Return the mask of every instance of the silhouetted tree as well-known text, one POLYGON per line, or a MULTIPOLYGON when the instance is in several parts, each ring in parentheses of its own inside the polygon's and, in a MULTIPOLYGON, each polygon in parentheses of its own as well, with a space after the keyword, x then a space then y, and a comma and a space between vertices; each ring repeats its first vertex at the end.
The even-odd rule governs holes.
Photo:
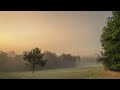
POLYGON ((8 59, 8 54, 6 52, 0 51, 0 66, 4 65, 8 59))
POLYGON ((103 49, 102 53, 101 51, 101 56, 98 57, 98 61, 101 62, 102 62, 106 69, 113 70, 120 70, 120 11, 113 11, 112 13, 112 17, 108 17, 107 20, 106 24, 107 24, 103 29, 101 37, 101 41, 103 49))
POLYGON ((44 54, 42 54, 40 49, 38 48, 34 48, 36 49, 32 49, 31 51, 25 51, 24 54, 23 58, 25 61, 26 59, 28 63, 29 62, 32 66, 32 71, 33 73, 37 65, 44 66, 45 66, 45 65, 47 61, 48 60, 42 60, 44 54))
POLYGON ((45 67, 48 68, 57 68, 58 64, 58 60, 59 60, 57 55, 54 53, 49 51, 45 51, 44 54, 43 59, 47 59, 48 60, 45 67))
POLYGON ((53 68, 63 68, 74 67, 80 64, 80 56, 73 56, 70 54, 63 54, 59 56, 55 54, 57 53, 54 53, 49 51, 45 51, 44 53, 44 57, 42 58, 47 59, 48 59, 48 63, 47 61, 45 68, 50 68, 48 69, 53 68))
POLYGON ((76 65, 76 63, 77 59, 80 59, 80 57, 78 58, 78 56, 73 56, 70 54, 63 54, 59 56, 59 63, 60 65, 58 66, 67 67, 75 67, 76 65))

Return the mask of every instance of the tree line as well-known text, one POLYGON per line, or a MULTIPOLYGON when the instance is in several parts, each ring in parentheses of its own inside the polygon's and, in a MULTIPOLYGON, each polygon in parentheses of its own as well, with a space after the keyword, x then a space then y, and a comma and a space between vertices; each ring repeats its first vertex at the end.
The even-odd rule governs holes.
POLYGON ((34 48, 36 49, 33 49, 29 51, 24 51, 23 54, 19 55, 14 56, 16 57, 11 57, 5 52, 1 51, 0 54, 0 70, 5 71, 17 71, 32 70, 34 73, 34 70, 49 69, 65 68, 70 68, 75 67, 80 64, 80 56, 75 56, 70 54, 66 54, 64 53, 60 55, 57 55, 56 53, 48 51, 46 51, 42 53, 40 49, 38 48, 34 48))

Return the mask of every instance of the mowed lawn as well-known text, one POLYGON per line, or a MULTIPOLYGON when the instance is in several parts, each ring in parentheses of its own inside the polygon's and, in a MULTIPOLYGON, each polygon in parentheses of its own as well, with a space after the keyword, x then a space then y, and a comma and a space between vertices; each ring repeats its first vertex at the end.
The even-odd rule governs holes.
POLYGON ((85 68, 81 68, 65 69, 59 69, 47 70, 37 71, 33 73, 29 71, 27 72, 8 72, 10 73, 4 72, 5 73, 0 72, 0 79, 120 79, 120 72, 115 72, 103 70, 105 69, 102 67, 88 67, 90 68, 86 67, 88 68, 83 67, 85 68))

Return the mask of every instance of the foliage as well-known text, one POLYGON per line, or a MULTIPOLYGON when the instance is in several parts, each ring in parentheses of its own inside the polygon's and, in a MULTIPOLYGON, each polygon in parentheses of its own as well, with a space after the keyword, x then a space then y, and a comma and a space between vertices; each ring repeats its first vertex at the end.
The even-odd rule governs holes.
POLYGON ((98 57, 98 61, 101 62, 102 62, 106 69, 113 70, 120 70, 120 11, 113 11, 112 13, 112 17, 108 17, 107 20, 106 25, 103 29, 100 41, 101 41, 103 49, 102 53, 101 51, 101 56, 98 57))
POLYGON ((7 53, 2 51, 0 51, 0 66, 4 65, 8 59, 9 58, 7 53))
MULTIPOLYGON (((51 69, 66 68, 70 68, 74 67, 79 66, 80 61, 80 57, 79 56, 75 56, 70 54, 66 54, 58 55, 56 53, 48 51, 43 52, 45 53, 39 53, 43 55, 43 59, 42 57, 40 61, 40 66, 38 63, 35 67, 35 70, 47 69, 51 69), (42 63, 41 60, 44 60, 42 63), (46 61, 47 60, 49 61, 46 61)), ((27 55, 28 53, 27 51, 26 54, 25 53, 25 52, 22 54, 16 54, 16 57, 14 54, 14 58, 12 54, 11 56, 11 53, 7 53, 2 51, 0 53, 0 71, 6 71, 4 72, 8 71, 6 72, 11 71, 26 71, 33 70, 33 66, 30 62, 32 61, 28 62, 28 60, 23 60, 23 57, 24 59, 27 57, 24 57, 24 54, 27 55)), ((31 52, 30 50, 29 52, 31 52)))
POLYGON ((47 59, 48 59, 48 63, 47 61, 45 68, 50 68, 48 69, 53 68, 69 68, 74 67, 78 65, 79 65, 80 61, 80 56, 74 56, 70 54, 66 54, 62 53, 64 54, 58 56, 57 54, 56 56, 56 53, 48 51, 45 51, 44 53, 44 57, 42 58, 47 59))
POLYGON ((45 51, 44 53, 44 57, 43 58, 48 60, 48 62, 46 64, 45 68, 50 68, 48 69, 53 68, 57 68, 58 64, 58 60, 59 62, 58 57, 55 53, 49 51, 45 51))
POLYGON ((34 72, 35 69, 37 65, 44 66, 45 66, 45 65, 47 61, 48 60, 42 60, 44 54, 42 54, 40 49, 38 48, 34 48, 36 49, 32 49, 31 51, 25 51, 24 54, 23 59, 28 62, 32 65, 32 71, 34 72))

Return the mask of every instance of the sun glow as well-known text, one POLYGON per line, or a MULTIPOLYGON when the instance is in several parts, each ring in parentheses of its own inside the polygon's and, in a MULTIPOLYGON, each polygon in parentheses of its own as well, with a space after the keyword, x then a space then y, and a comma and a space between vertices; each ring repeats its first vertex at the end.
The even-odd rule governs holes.
POLYGON ((111 12, 81 12, 55 12, 41 12, 43 11, 37 12, 18 12, 14 11, 16 12, 0 12, 0 50, 7 51, 13 50, 21 53, 25 50, 28 50, 37 46, 38 47, 39 47, 43 50, 51 50, 57 53, 64 53, 62 52, 77 54, 84 54, 89 55, 88 51, 90 50, 94 52, 93 50, 95 49, 99 49, 100 45, 99 39, 100 37, 101 30, 104 25, 105 20, 108 15, 111 15, 111 12), (89 50, 83 50, 81 49, 86 49, 84 48, 89 48, 89 50), (71 49, 72 47, 74 50, 74 51, 71 49))

